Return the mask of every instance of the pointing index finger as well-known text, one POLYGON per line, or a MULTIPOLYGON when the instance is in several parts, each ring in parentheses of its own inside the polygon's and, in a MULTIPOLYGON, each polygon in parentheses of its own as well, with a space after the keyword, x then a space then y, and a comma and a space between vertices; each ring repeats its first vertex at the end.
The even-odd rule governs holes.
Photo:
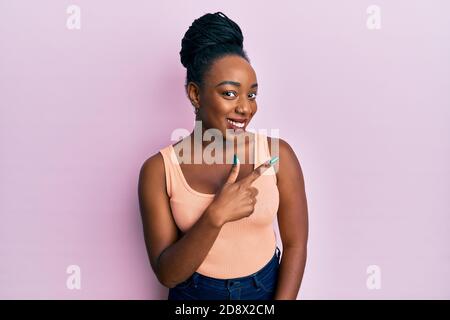
POLYGON ((250 184, 253 182, 275 163, 278 161, 279 157, 278 158, 277 156, 270 159, 263 163, 252 171, 250 174, 241 180, 243 184, 247 184, 246 183, 250 184))

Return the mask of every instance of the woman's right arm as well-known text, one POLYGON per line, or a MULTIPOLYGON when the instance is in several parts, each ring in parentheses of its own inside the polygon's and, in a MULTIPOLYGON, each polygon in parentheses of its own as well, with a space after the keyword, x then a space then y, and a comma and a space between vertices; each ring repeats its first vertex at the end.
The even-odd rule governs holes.
POLYGON ((140 169, 138 188, 139 204, 142 221, 146 247, 151 266, 161 284, 167 287, 172 288, 189 278, 199 267, 212 247, 224 223, 217 220, 218 215, 212 214, 212 210, 209 206, 202 215, 192 227, 180 238, 178 229, 172 215, 168 196, 166 191, 165 170, 162 156, 159 152, 146 160, 140 169))
POLYGON ((162 156, 159 152, 147 160, 142 165, 139 177, 138 193, 146 246, 151 265, 160 282, 167 287, 172 288, 189 278, 198 268, 206 257, 225 223, 235 221, 250 216, 254 211, 258 190, 250 185, 266 170, 273 164, 269 161, 262 164, 248 175, 236 182, 240 169, 240 163, 233 165, 223 185, 205 211, 192 227, 179 239, 178 229, 172 215, 168 196, 166 191, 165 170, 162 156))

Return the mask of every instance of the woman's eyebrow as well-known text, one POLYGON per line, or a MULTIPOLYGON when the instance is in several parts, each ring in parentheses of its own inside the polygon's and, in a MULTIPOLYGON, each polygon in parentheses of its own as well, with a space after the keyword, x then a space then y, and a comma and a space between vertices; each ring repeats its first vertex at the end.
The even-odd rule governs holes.
MULTIPOLYGON (((238 82, 232 81, 223 81, 221 82, 214 87, 217 87, 225 84, 229 84, 240 87, 242 85, 238 82)), ((257 87, 258 85, 257 83, 253 83, 255 84, 251 85, 251 88, 257 87)))

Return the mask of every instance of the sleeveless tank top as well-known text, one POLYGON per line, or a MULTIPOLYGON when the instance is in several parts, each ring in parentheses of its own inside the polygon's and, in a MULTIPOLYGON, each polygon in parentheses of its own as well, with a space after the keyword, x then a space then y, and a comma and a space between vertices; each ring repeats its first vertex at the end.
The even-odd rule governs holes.
MULTIPOLYGON (((277 245, 274 224, 279 204, 279 193, 276 175, 274 168, 270 167, 251 184, 258 189, 257 200, 254 211, 250 216, 234 221, 225 223, 222 227, 219 234, 205 259, 196 271, 203 275, 220 279, 227 279, 247 276, 256 272, 266 265, 273 256, 277 245)), ((184 177, 173 144, 159 150, 163 157, 165 170, 166 190, 170 200, 170 205, 173 217, 178 228, 184 233, 199 219, 205 210, 213 200, 215 194, 201 193, 191 188, 184 177)), ((271 158, 269 150, 267 136, 261 133, 254 132, 254 169, 271 158)))

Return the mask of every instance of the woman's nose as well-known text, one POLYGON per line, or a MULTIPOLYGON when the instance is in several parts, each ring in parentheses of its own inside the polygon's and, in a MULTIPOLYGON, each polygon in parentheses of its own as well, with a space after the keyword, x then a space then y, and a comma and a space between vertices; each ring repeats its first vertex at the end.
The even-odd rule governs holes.
POLYGON ((239 106, 236 108, 236 112, 242 114, 247 114, 247 115, 251 113, 252 112, 251 107, 249 102, 241 102, 239 106))

